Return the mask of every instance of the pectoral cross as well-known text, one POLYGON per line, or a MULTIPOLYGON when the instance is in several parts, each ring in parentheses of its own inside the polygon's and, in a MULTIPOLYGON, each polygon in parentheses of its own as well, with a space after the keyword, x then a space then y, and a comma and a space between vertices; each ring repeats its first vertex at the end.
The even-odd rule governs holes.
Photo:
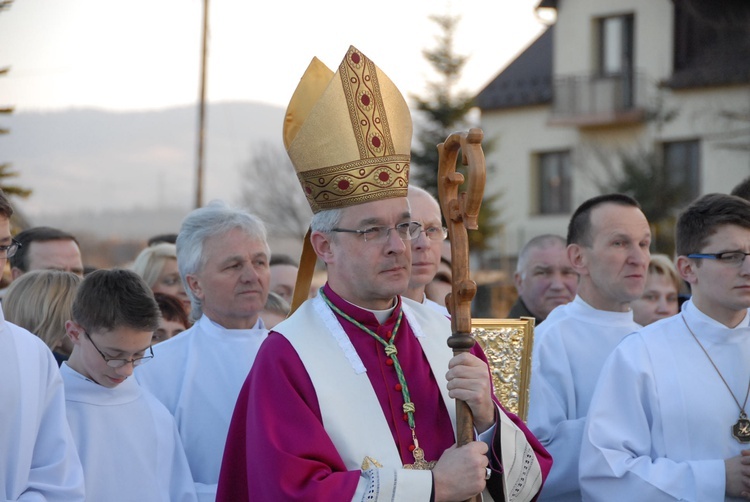
POLYGON ((404 469, 423 470, 431 470, 436 466, 437 461, 431 461, 429 462, 425 461, 424 451, 420 447, 415 435, 413 434, 414 445, 415 447, 412 453, 415 460, 414 464, 404 464, 404 469))

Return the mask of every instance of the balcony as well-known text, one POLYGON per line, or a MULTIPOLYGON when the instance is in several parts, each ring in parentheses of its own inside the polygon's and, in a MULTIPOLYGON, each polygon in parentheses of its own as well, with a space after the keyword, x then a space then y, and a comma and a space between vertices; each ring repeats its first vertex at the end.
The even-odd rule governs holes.
POLYGON ((555 77, 553 85, 553 96, 552 115, 549 121, 549 125, 563 125, 584 128, 609 127, 641 123, 646 119, 645 98, 646 80, 642 74, 631 72, 609 76, 593 75, 561 76, 555 77))

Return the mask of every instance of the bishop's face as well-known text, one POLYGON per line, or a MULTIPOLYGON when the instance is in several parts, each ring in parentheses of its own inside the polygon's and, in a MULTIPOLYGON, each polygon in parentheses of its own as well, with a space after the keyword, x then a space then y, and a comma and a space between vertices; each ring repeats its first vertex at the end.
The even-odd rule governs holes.
POLYGON ((392 229, 383 241, 365 240, 364 236, 354 233, 329 233, 323 254, 319 253, 328 266, 328 281, 333 290, 343 298, 361 307, 382 310, 392 306, 394 297, 406 291, 409 281, 411 269, 411 250, 409 241, 402 239, 393 227, 410 221, 409 206, 406 197, 374 201, 345 208, 338 228, 360 230, 375 226, 384 226, 392 229))

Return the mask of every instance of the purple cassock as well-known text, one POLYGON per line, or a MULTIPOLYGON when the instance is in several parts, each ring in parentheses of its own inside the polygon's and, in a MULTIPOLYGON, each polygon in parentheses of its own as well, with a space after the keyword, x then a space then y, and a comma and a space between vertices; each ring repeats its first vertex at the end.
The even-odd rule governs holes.
MULTIPOLYGON (((352 500, 362 471, 347 469, 323 425, 320 408, 315 388, 295 349, 283 335, 272 331, 261 347, 252 369, 240 393, 229 430, 219 482, 217 501, 352 500)), ((452 423, 431 368, 408 322, 404 319, 396 335, 397 354, 416 409, 414 416, 417 435, 427 461, 437 460, 455 441, 452 423)), ((409 447, 413 444, 411 430, 402 409, 403 399, 395 369, 379 343, 351 322, 335 314, 363 363, 404 464, 414 463, 409 447)), ((400 297, 391 316, 381 325, 374 315, 345 301, 326 285, 323 291, 336 307, 384 338, 394 327, 402 305, 400 297)), ((535 453, 545 479, 551 466, 551 457, 517 416, 506 413, 524 434, 535 453)), ((493 441, 491 468, 501 473, 499 431, 493 441)), ((487 484, 491 494, 498 500, 493 491, 502 485, 499 473, 487 484)), ((484 354, 476 344, 471 352, 486 362, 484 354)), ((323 336, 323 333, 310 332, 308 336, 323 336)))

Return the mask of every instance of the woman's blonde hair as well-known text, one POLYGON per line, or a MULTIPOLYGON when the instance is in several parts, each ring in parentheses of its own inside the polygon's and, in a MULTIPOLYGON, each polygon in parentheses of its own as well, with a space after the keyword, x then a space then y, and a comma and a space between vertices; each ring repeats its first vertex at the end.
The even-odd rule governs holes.
POLYGON ((6 320, 24 328, 40 337, 51 350, 55 349, 66 336, 65 322, 71 318, 72 305, 77 288, 82 279, 78 276, 70 272, 54 270, 35 270, 24 274, 12 282, 2 301, 2 308, 6 320))
POLYGON ((164 267, 165 262, 170 259, 177 260, 176 245, 169 243, 160 243, 143 249, 136 258, 131 268, 136 273, 145 281, 147 285, 151 288, 155 285, 164 267))
POLYGON ((664 276, 674 284, 678 294, 683 293, 684 289, 684 283, 682 279, 679 275, 673 262, 667 255, 661 254, 652 254, 648 268, 648 273, 652 275, 660 275, 664 276))

